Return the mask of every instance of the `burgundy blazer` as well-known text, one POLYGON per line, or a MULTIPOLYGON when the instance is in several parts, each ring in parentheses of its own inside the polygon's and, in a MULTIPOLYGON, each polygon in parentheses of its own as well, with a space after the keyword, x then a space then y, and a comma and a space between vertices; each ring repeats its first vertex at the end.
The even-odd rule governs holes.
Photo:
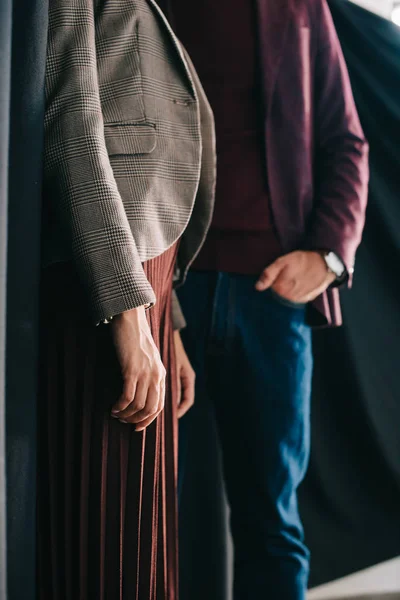
MULTIPOLYGON (((368 191, 368 147, 357 114, 347 70, 340 45, 326 0, 257 0, 261 73, 264 98, 266 166, 272 212, 280 241, 285 253, 297 249, 332 249, 346 264, 349 274, 348 283, 351 287, 356 251, 360 243, 364 225, 368 191)), ((331 288, 310 305, 309 323, 316 326, 340 325, 342 321, 338 288, 331 288)), ((168 0, 159 0, 162 7, 171 16, 168 0)))
MULTIPOLYGON (((278 235, 285 252, 300 249, 331 249, 345 262, 350 276, 348 282, 351 286, 356 250, 360 243, 364 226, 368 192, 368 147, 357 114, 347 70, 340 45, 326 0, 257 0, 259 21, 259 36, 265 106, 266 167, 268 176, 270 200, 278 235)), ((312 326, 341 325, 339 291, 332 287, 310 306, 309 319, 312 326)))

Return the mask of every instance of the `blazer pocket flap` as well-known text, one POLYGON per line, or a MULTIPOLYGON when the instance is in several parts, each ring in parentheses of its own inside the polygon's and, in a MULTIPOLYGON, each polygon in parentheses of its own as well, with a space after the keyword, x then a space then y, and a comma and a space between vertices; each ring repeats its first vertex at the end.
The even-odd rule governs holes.
POLYGON ((150 124, 122 124, 118 125, 105 125, 104 129, 105 133, 105 140, 107 149, 109 156, 119 155, 142 154, 152 153, 156 146, 156 131, 154 126, 150 124))

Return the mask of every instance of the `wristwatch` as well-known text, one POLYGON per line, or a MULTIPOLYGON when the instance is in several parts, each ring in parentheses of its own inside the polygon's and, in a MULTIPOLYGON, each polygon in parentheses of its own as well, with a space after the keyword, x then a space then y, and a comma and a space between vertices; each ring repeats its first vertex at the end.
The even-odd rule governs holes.
POLYGON ((343 262, 337 255, 337 254, 332 251, 326 251, 322 252, 322 256, 326 264, 328 271, 336 276, 337 281, 341 281, 346 275, 347 271, 345 266, 343 262))

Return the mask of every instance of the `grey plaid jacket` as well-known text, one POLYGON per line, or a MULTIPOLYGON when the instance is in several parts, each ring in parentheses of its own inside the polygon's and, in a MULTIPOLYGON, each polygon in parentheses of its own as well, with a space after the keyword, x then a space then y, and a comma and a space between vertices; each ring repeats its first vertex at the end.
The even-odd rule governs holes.
POLYGON ((45 264, 74 259, 87 290, 96 322, 138 306, 155 303, 156 298, 142 268, 142 263, 162 253, 181 237, 176 276, 177 285, 182 282, 205 237, 212 215, 215 181, 215 139, 212 113, 193 67, 154 0, 50 0, 48 53, 46 75, 44 248, 45 264))

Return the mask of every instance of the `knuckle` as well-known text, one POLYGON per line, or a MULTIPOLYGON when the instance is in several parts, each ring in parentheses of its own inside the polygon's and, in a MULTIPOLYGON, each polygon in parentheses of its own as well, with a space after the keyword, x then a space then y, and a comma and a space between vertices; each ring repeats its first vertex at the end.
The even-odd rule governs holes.
POLYGON ((159 388, 162 382, 162 377, 161 379, 158 373, 153 373, 153 374, 151 381, 151 386, 157 389, 159 388))
POLYGON ((152 372, 152 373, 158 376, 163 376, 166 372, 166 371, 163 365, 160 361, 158 361, 153 365, 152 372))
POLYGON ((151 409, 147 408, 143 409, 140 414, 141 419, 139 420, 144 420, 152 416, 153 413, 152 413, 151 409))
POLYGON ((141 373, 142 377, 147 378, 151 376, 152 371, 152 367, 150 363, 147 363, 142 366, 142 368, 141 373))
POLYGON ((149 417, 154 415, 157 413, 159 405, 158 406, 158 402, 157 402, 147 405, 145 411, 149 417))
POLYGON ((139 418, 137 413, 133 415, 129 417, 129 419, 132 424, 136 424, 142 420, 139 418))
POLYGON ((135 373, 130 373, 132 372, 123 374, 123 378, 124 384, 127 388, 133 388, 136 383, 137 379, 137 375, 135 371, 135 373))
POLYGON ((122 373, 124 381, 127 383, 134 379, 134 372, 131 365, 128 366, 128 367, 124 369, 122 373))

